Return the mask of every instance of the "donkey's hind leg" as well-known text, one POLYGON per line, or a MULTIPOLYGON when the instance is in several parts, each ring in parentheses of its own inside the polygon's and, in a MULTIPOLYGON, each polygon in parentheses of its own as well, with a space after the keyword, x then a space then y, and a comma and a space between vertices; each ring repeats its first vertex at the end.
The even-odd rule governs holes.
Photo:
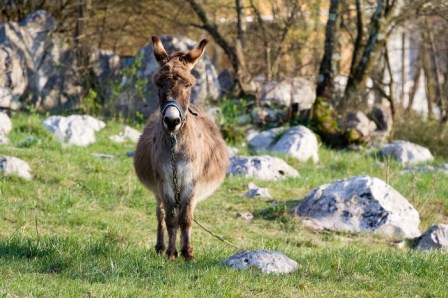
POLYGON ((158 222, 157 231, 157 240, 155 248, 157 254, 162 254, 164 253, 166 249, 165 242, 165 232, 166 228, 165 221, 165 213, 161 200, 157 199, 157 206, 156 213, 158 222))

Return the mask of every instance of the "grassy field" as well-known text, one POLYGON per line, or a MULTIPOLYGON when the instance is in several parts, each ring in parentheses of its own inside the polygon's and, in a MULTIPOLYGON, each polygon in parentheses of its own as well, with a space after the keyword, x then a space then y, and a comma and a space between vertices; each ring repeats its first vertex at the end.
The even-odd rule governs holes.
POLYGON ((392 296, 443 297, 448 295, 448 255, 435 252, 425 253, 406 248, 401 250, 388 246, 388 241, 375 236, 338 233, 313 233, 302 228, 299 218, 290 218, 289 210, 314 187, 338 179, 364 174, 384 179, 408 199, 421 214, 421 232, 435 223, 448 223, 448 178, 438 173, 403 173, 401 167, 393 161, 384 161, 372 153, 336 151, 320 148, 321 161, 318 165, 300 164, 291 159, 283 157, 300 172, 301 178, 284 180, 279 182, 255 181, 258 186, 268 187, 274 200, 245 198, 247 179, 228 177, 222 187, 212 197, 198 205, 196 216, 200 222, 221 236, 247 250, 264 249, 279 250, 298 262, 300 267, 296 273, 287 275, 264 275, 257 271, 234 271, 219 263, 237 251, 212 237, 197 226, 193 227, 193 243, 196 253, 196 263, 187 263, 180 259, 170 262, 154 253, 156 223, 154 198, 138 182, 133 172, 132 158, 126 156, 126 151, 134 149, 134 144, 114 144, 107 137, 122 130, 122 124, 112 121, 97 136, 98 142, 86 148, 61 146, 42 126, 42 116, 13 116, 14 129, 9 135, 12 146, 0 146, 0 155, 16 156, 29 162, 35 178, 29 181, 8 177, 0 177, 0 297, 223 297, 372 296, 377 297, 392 296), (256 218, 249 223, 236 217, 238 211, 252 212, 256 218), (93 158, 92 153, 114 154, 117 158, 113 160, 93 158), (23 142, 29 136, 36 138, 31 142, 23 142))

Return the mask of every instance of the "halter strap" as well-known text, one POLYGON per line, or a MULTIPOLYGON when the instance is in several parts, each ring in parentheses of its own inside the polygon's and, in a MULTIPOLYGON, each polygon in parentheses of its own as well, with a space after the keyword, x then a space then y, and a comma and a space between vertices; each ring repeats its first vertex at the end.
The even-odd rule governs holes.
POLYGON ((163 114, 168 107, 173 106, 177 108, 179 110, 181 118, 182 123, 184 122, 186 118, 186 114, 179 102, 172 98, 171 98, 162 105, 160 106, 160 110, 162 114, 163 114))

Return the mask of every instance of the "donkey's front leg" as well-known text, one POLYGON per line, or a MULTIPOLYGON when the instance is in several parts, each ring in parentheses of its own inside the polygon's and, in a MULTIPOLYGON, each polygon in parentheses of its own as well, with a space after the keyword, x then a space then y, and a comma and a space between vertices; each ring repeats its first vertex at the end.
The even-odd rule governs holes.
POLYGON ((157 231, 157 240, 155 248, 157 254, 162 254, 164 253, 166 248, 165 243, 165 232, 166 228, 165 223, 165 217, 166 215, 161 201, 160 198, 157 198, 157 206, 156 213, 158 222, 157 231))
POLYGON ((176 248, 176 241, 177 231, 179 227, 178 221, 178 217, 172 212, 175 211, 177 215, 178 210, 176 210, 175 205, 171 203, 165 202, 164 206, 166 211, 165 221, 167 230, 168 232, 168 249, 166 253, 170 260, 174 260, 178 257, 178 252, 176 248))
POLYGON ((181 231, 181 236, 182 246, 181 250, 182 256, 186 259, 184 260, 190 261, 194 260, 193 251, 191 244, 191 236, 192 224, 194 217, 194 212, 195 206, 193 198, 192 200, 188 200, 187 204, 182 206, 180 213, 179 219, 179 223, 181 231))

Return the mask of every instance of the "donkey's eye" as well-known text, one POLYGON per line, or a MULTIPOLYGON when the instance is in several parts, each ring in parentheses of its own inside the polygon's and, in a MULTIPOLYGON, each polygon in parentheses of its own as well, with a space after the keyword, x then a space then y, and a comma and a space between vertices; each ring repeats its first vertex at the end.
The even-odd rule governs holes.
POLYGON ((191 87, 193 85, 190 83, 186 83, 185 86, 187 88, 191 87))

